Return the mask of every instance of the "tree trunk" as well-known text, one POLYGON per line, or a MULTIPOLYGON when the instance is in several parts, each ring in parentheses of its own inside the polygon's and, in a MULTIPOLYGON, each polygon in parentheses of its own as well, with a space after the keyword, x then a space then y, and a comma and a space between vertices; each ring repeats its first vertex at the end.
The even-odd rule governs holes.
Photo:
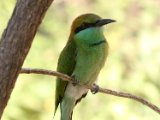
POLYGON ((26 56, 31 46, 34 37, 36 33, 37 29, 41 22, 48 8, 51 4, 53 0, 17 0, 17 2, 14 11, 6 29, 5 29, 0 42, 0 119, 1 119, 4 109, 6 106, 10 96, 13 89, 20 70, 22 66, 26 56))

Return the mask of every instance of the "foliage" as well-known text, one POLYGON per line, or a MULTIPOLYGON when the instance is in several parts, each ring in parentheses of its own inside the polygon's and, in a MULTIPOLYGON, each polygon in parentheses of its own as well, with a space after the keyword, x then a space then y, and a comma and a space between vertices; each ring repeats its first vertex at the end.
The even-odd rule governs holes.
MULTIPOLYGON (((160 106, 159 100, 160 98, 160 55, 160 12, 159 10, 160 0, 119 0, 115 1, 95 0, 83 0, 79 1, 73 0, 68 1, 66 0, 60 0, 58 1, 54 1, 46 15, 38 31, 29 53, 23 66, 25 67, 38 68, 42 68, 56 70, 56 66, 58 57, 67 40, 70 30, 70 26, 73 19, 80 14, 88 12, 96 13, 105 18, 111 18, 117 20, 116 23, 108 25, 105 31, 110 48, 110 52, 107 63, 99 76, 99 85, 108 88, 133 93, 147 99, 160 106)), ((52 119, 54 111, 54 100, 55 78, 46 76, 36 75, 20 75, 18 79, 10 100, 3 116, 2 120, 41 120, 52 119)), ((73 119, 78 120, 133 120, 156 120, 160 117, 155 112, 144 106, 134 101, 125 99, 101 94, 93 95, 89 93, 88 96, 74 109, 73 119)), ((1 0, 0 3, 0 35, 4 29, 11 15, 16 1, 14 0, 9 1, 1 0)), ((54 119, 59 119, 59 113, 58 111, 54 119)))

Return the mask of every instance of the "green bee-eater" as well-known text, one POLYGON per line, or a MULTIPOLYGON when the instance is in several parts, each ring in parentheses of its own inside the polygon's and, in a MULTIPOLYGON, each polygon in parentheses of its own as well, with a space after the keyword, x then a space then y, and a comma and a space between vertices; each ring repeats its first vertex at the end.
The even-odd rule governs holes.
POLYGON ((71 32, 68 41, 66 45, 62 51, 59 58, 58 63, 57 71, 74 77, 77 83, 77 85, 73 85, 72 83, 65 81, 64 81, 59 78, 58 77, 56 83, 55 104, 55 112, 57 108, 60 103, 61 116, 61 120, 71 120, 74 107, 83 97, 85 97, 88 91, 83 85, 84 84, 90 85, 94 84, 101 69, 104 65, 108 52, 108 44, 103 33, 103 29, 102 26, 112 22, 114 22, 114 20, 108 19, 103 19, 97 15, 89 13, 90 14, 85 14, 81 15, 74 20, 72 25, 71 28, 71 32))

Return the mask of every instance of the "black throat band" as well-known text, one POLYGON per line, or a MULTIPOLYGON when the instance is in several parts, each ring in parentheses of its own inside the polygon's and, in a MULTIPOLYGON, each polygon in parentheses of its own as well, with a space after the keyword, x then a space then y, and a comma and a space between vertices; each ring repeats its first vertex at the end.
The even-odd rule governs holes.
POLYGON ((90 47, 93 47, 101 44, 106 43, 106 40, 103 40, 90 44, 90 47))

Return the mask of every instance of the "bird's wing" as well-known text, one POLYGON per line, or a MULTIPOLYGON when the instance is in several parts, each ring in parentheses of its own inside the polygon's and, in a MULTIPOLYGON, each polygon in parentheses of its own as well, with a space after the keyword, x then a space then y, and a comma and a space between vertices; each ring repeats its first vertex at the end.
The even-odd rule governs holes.
MULTIPOLYGON (((68 75, 71 76, 75 66, 76 50, 76 46, 74 40, 70 41, 69 41, 62 51, 59 58, 58 62, 57 71, 68 75)), ((64 81, 59 78, 57 78, 56 82, 56 86, 55 101, 55 113, 56 111, 56 110, 64 95, 65 90, 68 83, 67 81, 64 81)))

